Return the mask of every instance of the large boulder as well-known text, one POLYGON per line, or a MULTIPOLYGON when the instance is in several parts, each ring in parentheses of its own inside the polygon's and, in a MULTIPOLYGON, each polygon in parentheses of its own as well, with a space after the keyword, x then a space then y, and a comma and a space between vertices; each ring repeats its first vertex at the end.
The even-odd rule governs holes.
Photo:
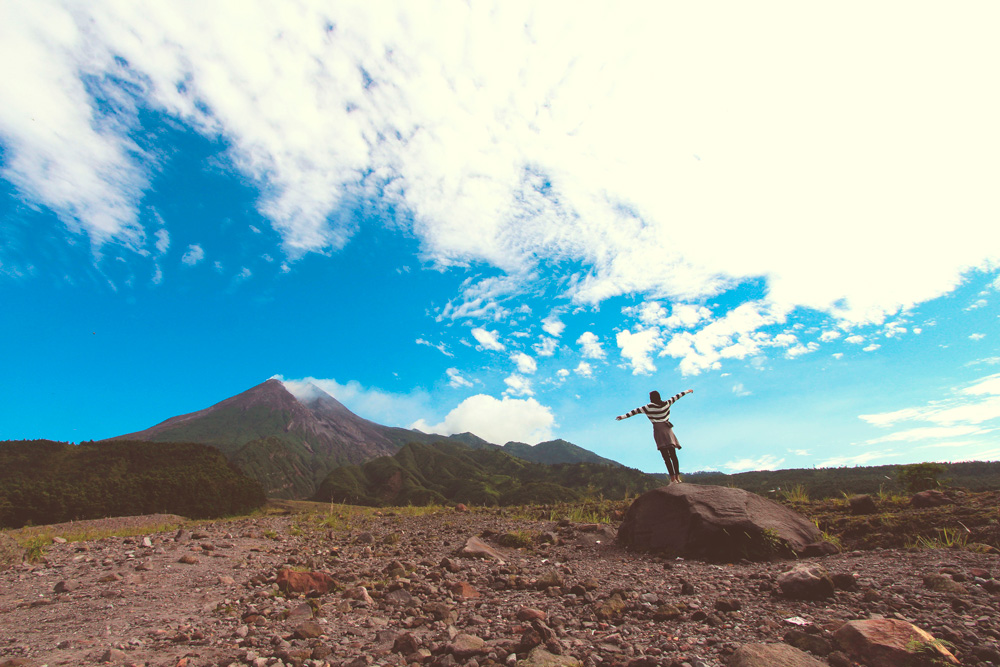
POLYGON ((802 515, 782 505, 741 489, 693 484, 677 484, 652 490, 637 498, 628 510, 618 532, 618 541, 630 549, 663 552, 673 555, 704 560, 730 562, 742 559, 763 560, 783 556, 790 557, 800 553, 809 545, 817 543, 822 537, 815 525, 802 515))

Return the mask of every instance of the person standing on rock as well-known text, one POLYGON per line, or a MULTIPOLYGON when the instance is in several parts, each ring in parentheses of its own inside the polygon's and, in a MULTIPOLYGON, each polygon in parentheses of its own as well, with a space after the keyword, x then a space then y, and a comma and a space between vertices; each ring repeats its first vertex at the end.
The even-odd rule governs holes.
POLYGON ((673 403, 686 394, 693 393, 692 389, 681 392, 664 402, 657 391, 650 391, 650 403, 639 407, 625 414, 616 417, 617 422, 641 413, 645 414, 652 423, 654 440, 666 465, 672 483, 680 483, 679 466, 676 450, 681 447, 669 421, 670 407, 673 403))

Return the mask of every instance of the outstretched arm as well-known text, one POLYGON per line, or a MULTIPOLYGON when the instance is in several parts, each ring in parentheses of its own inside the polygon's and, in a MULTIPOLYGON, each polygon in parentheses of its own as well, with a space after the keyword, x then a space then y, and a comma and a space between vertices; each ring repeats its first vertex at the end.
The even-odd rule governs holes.
POLYGON ((667 405, 671 405, 677 400, 687 394, 693 393, 693 389, 682 391, 682 392, 674 396, 666 401, 667 405))
POLYGON ((628 418, 637 414, 645 412, 645 406, 641 406, 623 415, 617 416, 616 419, 618 421, 628 418))

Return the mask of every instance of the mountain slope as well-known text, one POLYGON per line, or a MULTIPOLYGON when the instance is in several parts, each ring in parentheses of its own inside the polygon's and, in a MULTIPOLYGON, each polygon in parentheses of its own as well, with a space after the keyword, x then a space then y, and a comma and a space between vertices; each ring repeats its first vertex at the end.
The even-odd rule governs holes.
POLYGON ((410 443, 393 456, 375 459, 360 466, 346 466, 333 470, 321 484, 314 500, 377 506, 460 502, 481 505, 500 505, 546 503, 577 500, 586 495, 600 494, 607 498, 619 498, 660 486, 659 482, 650 475, 623 466, 588 463, 541 464, 520 459, 495 447, 491 449, 473 449, 458 443, 439 442, 431 444, 410 443))
POLYGON ((533 446, 519 442, 508 442, 502 447, 503 451, 528 461, 550 464, 565 463, 591 463, 607 465, 622 466, 617 462, 600 456, 590 451, 564 440, 558 439, 551 441, 543 442, 533 446))
POLYGON ((149 429, 115 438, 159 442, 196 442, 217 447, 233 462, 263 484, 269 496, 289 498, 308 497, 315 492, 317 483, 332 469, 341 465, 359 463, 379 456, 393 453, 410 438, 394 429, 376 424, 355 415, 334 399, 319 390, 301 400, 292 395, 279 380, 271 379, 244 392, 200 411, 171 418, 149 429))

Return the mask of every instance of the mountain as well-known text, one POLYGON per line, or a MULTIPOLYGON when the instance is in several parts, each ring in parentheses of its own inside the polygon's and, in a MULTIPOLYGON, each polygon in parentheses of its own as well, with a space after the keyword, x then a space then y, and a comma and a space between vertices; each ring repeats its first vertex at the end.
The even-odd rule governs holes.
POLYGON ((472 449, 504 451, 522 459, 543 463, 563 463, 586 462, 621 465, 567 442, 558 440, 531 446, 524 443, 509 443, 502 447, 488 442, 471 433, 444 436, 408 429, 384 426, 360 417, 317 387, 308 385, 294 396, 278 379, 271 379, 246 391, 202 410, 174 417, 143 431, 123 435, 111 439, 159 442, 190 442, 210 445, 220 449, 232 463, 263 485, 268 496, 282 498, 306 498, 315 494, 319 485, 331 471, 341 466, 360 464, 373 459, 394 454, 408 443, 430 444, 440 442, 460 443, 472 449))
POLYGON ((568 463, 591 463, 618 466, 622 465, 617 462, 600 456, 588 450, 564 440, 559 439, 540 443, 534 446, 519 442, 508 442, 502 447, 503 451, 528 461, 547 464, 568 463))
POLYGON ((317 484, 333 469, 341 465, 360 463, 379 456, 395 453, 406 441, 433 439, 417 432, 381 426, 357 416, 333 398, 316 388, 297 399, 279 380, 271 379, 246 391, 200 411, 174 417, 148 429, 114 438, 158 442, 191 442, 211 445, 219 449, 236 465, 250 476, 263 484, 269 496, 289 498, 307 497, 315 493, 317 484))
POLYGON ((600 496, 611 499, 637 494, 661 485, 659 481, 647 474, 623 466, 594 463, 571 463, 545 464, 528 461, 514 456, 495 446, 474 449, 460 443, 443 441, 435 443, 409 443, 393 456, 381 457, 358 466, 346 466, 333 470, 320 485, 314 500, 376 506, 424 505, 435 503, 464 503, 482 505, 540 504, 575 501, 588 496, 600 496))

